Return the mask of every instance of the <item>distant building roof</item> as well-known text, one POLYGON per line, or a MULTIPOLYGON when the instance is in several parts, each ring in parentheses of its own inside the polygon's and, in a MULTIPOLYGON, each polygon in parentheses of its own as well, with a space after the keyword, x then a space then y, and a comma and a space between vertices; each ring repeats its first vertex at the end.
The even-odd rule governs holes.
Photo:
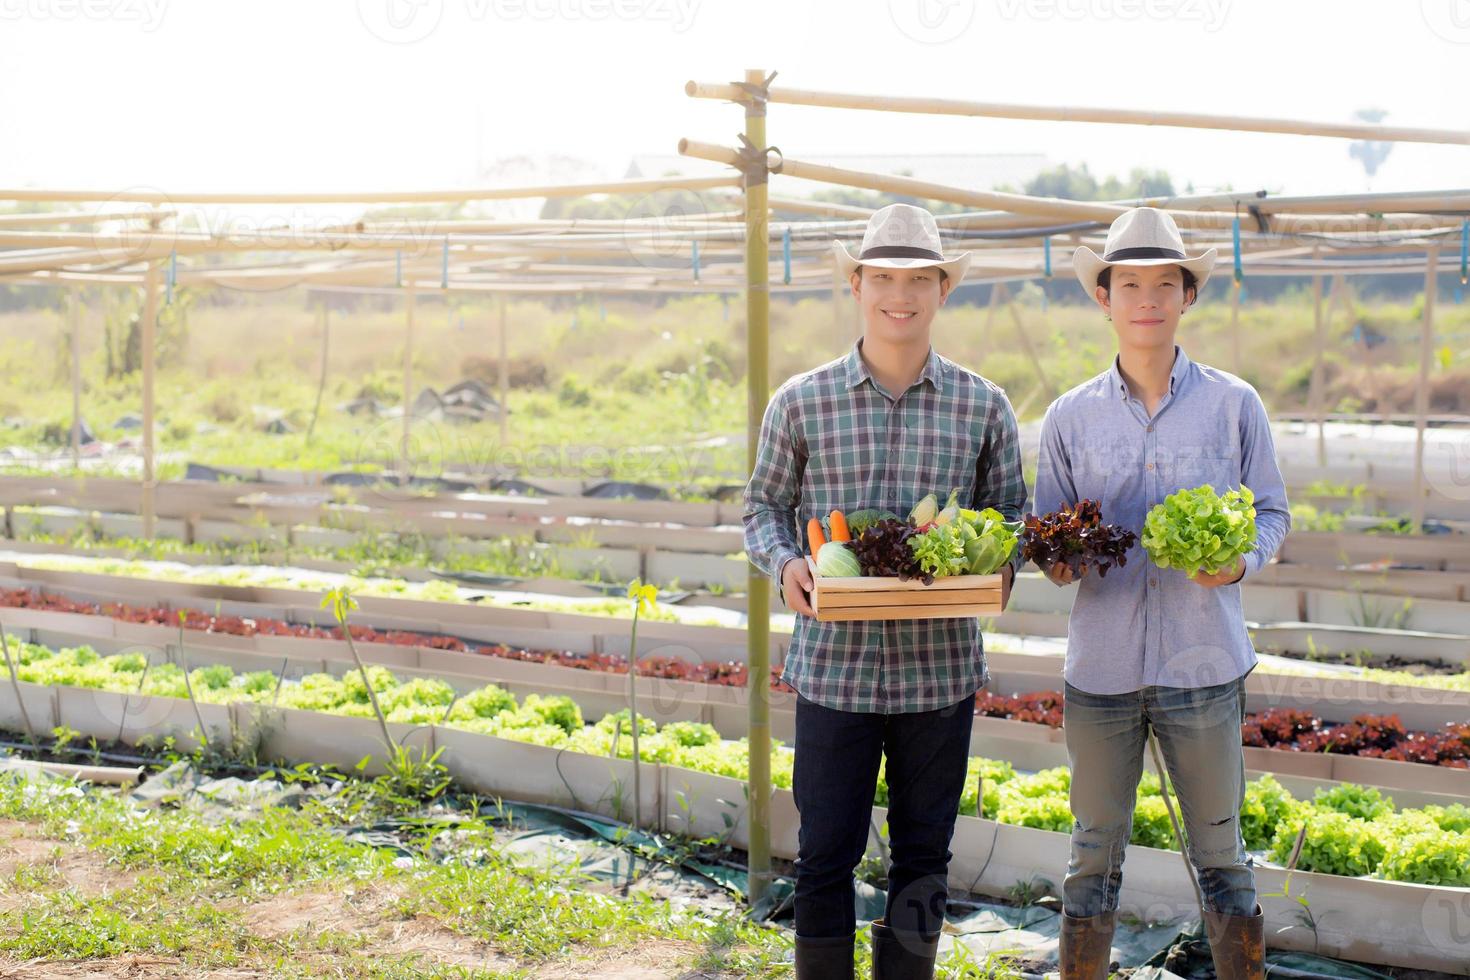
MULTIPOLYGON (((989 154, 803 154, 801 158, 808 162, 847 169, 892 175, 902 175, 929 182, 973 190, 989 190, 1002 185, 1020 186, 1050 165, 1048 158, 1041 153, 996 153, 989 154)), ((728 172, 729 168, 714 162, 675 155, 637 155, 631 159, 624 179, 656 178, 666 176, 699 176, 728 172)), ((786 185, 794 193, 805 194, 825 185, 799 179, 786 185)))

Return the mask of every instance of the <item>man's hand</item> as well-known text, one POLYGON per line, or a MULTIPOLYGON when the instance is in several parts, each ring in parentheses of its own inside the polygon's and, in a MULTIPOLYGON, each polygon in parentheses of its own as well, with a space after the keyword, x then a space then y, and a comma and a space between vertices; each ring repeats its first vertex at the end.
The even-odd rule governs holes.
POLYGON ((1244 559, 1238 557, 1232 564, 1219 570, 1213 574, 1198 572, 1191 576, 1191 580, 1204 588, 1215 588, 1220 586, 1233 584, 1242 578, 1245 570, 1244 559))
POLYGON ((787 561, 782 570, 782 590, 786 605, 795 613, 815 618, 816 614, 810 605, 809 594, 814 587, 812 575, 804 557, 799 556, 787 561))
POLYGON ((1086 565, 1080 575, 1075 575, 1070 565, 1062 561, 1056 561, 1046 571, 1047 578, 1058 586, 1065 586, 1073 583, 1086 575, 1086 565))
POLYGON ((1001 568, 1000 573, 1002 579, 1001 596, 1001 608, 1002 612, 1006 609, 1011 592, 1015 571, 1015 566, 1008 564, 1001 568))

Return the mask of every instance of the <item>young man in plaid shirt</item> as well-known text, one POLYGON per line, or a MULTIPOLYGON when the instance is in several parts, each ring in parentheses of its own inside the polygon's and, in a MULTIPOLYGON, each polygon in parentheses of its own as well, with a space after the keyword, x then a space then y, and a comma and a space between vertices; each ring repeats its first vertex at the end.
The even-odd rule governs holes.
MULTIPOLYGON (((810 606, 811 575, 804 560, 801 529, 811 517, 875 507, 905 516, 924 495, 960 488, 965 506, 995 508, 1015 521, 1026 501, 1015 415, 1002 389, 934 352, 929 339, 933 318, 968 266, 969 254, 945 258, 934 217, 922 208, 896 203, 873 214, 856 257, 837 242, 834 250, 864 315, 864 336, 844 356, 791 379, 777 389, 764 415, 756 465, 744 497, 745 548, 753 565, 771 575, 787 605, 798 615, 782 678, 798 691, 793 791, 801 819, 795 900, 797 977, 851 977, 855 926, 853 871, 865 852, 879 764, 886 758, 891 858, 886 914, 871 927, 876 978, 931 978, 947 899, 949 848, 966 771, 975 694, 988 680, 977 619, 817 622, 810 606)), ((1004 603, 1021 559, 1002 570, 1004 603)))

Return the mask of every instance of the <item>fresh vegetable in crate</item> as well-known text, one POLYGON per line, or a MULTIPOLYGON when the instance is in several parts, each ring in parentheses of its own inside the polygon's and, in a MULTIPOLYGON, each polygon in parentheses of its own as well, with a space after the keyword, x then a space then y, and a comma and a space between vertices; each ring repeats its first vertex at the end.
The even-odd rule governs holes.
POLYGON ((1022 556, 1045 570, 1059 562, 1068 566, 1077 578, 1093 567, 1104 578, 1110 566, 1126 566, 1126 554, 1137 541, 1136 533, 1103 523, 1099 501, 1084 498, 1073 507, 1065 507, 1042 516, 1029 514, 1024 518, 1022 556))
POLYGON ((954 489, 950 493, 944 508, 939 508, 937 497, 933 492, 921 499, 910 512, 909 520, 919 531, 924 531, 936 525, 946 525, 954 521, 959 516, 958 495, 960 490, 954 489))
POLYGON ((908 542, 917 532, 913 526, 895 517, 886 517, 868 524, 851 543, 851 547, 860 565, 862 575, 896 577, 903 581, 919 577, 921 573, 913 551, 908 542))
POLYGON ((1150 558, 1161 568, 1176 568, 1191 576, 1199 572, 1213 574, 1231 565, 1240 557, 1254 550, 1257 536, 1253 493, 1247 486, 1219 495, 1210 484, 1196 488, 1177 491, 1150 510, 1145 519, 1143 545, 1150 558))
POLYGON ((909 542, 922 573, 920 577, 926 585, 932 584, 934 577, 964 574, 969 564, 965 550, 966 539, 962 529, 970 526, 964 523, 951 522, 946 524, 931 523, 928 528, 912 537, 909 542))
POLYGON ((831 541, 823 545, 815 557, 818 574, 825 578, 836 577, 855 577, 863 574, 863 570, 849 542, 831 541))
POLYGON ((846 515, 846 522, 854 541, 866 529, 883 520, 898 520, 898 515, 886 510, 868 508, 851 512, 846 515))
POLYGON ((933 576, 993 574, 1010 560, 1015 550, 1019 522, 1007 522, 1001 513, 991 508, 980 511, 959 508, 954 503, 955 495, 951 493, 951 501, 926 528, 915 535, 909 542, 924 574, 933 576), (953 517, 945 514, 953 507, 953 517))
POLYGON ((966 573, 984 575, 995 573, 1011 560, 1015 552, 1022 524, 1018 521, 1007 521, 1002 513, 992 507, 979 511, 959 509, 959 520, 974 530, 974 536, 968 536, 965 545, 967 564, 966 573))

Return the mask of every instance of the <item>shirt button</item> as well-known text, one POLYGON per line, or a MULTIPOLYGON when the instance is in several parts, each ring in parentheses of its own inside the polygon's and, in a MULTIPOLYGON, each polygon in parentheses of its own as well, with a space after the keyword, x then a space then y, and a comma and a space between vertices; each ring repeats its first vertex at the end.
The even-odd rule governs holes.
POLYGON ((1157 578, 1150 578, 1149 583, 1150 587, 1157 587, 1157 578))
POLYGON ((1154 431, 1154 425, 1151 424, 1146 427, 1146 432, 1151 433, 1154 431))
POLYGON ((1154 470, 1154 463, 1150 462, 1146 464, 1146 469, 1150 471, 1154 470))

